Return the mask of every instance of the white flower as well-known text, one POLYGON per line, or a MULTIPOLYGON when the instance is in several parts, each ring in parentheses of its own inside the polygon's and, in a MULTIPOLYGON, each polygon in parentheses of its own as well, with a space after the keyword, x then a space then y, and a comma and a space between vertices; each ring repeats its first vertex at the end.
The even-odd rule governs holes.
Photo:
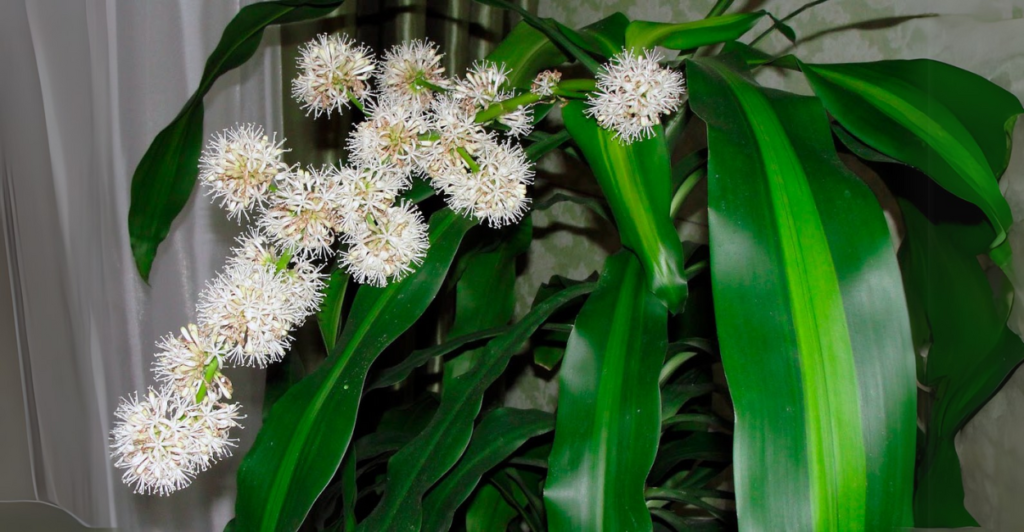
POLYGON ((231 448, 235 446, 237 440, 230 437, 229 433, 232 428, 240 427, 238 420, 244 417, 239 414, 240 405, 238 403, 228 404, 209 399, 191 407, 187 418, 191 425, 194 441, 194 454, 201 469, 205 470, 213 463, 231 455, 231 448))
POLYGON ((202 457, 197 451, 197 440, 192 420, 189 416, 194 403, 167 389, 159 391, 150 388, 147 394, 140 399, 137 394, 121 401, 114 415, 119 419, 112 431, 112 456, 115 460, 115 466, 125 470, 121 479, 134 488, 136 493, 165 495, 189 485, 199 468, 204 468, 202 457))
POLYGON ((509 135, 516 137, 521 137, 529 134, 533 129, 533 115, 532 106, 519 106, 515 111, 509 112, 504 114, 498 118, 499 122, 509 127, 509 135))
POLYGON ((439 64, 442 56, 430 41, 416 39, 393 47, 385 55, 382 67, 381 86, 383 94, 395 96, 400 100, 413 101, 420 110, 428 106, 434 94, 434 90, 420 83, 422 81, 441 88, 448 88, 451 84, 444 76, 444 68, 439 64))
POLYGON ((428 131, 428 123, 419 108, 406 101, 390 96, 383 96, 373 105, 368 107, 369 118, 359 124, 348 140, 351 161, 357 166, 389 165, 401 172, 406 176, 410 176, 422 154, 425 143, 419 137, 428 131))
POLYGON ((441 95, 433 102, 430 111, 430 128, 435 134, 435 139, 429 143, 423 163, 424 172, 433 179, 432 184, 442 191, 447 176, 453 172, 461 172, 469 170, 467 163, 457 151, 461 147, 470 157, 478 152, 484 144, 493 143, 494 136, 476 123, 472 109, 467 107, 466 102, 447 95, 441 95))
POLYGON ((464 78, 455 80, 454 94, 456 98, 469 100, 475 107, 484 108, 496 101, 508 98, 512 95, 503 90, 503 86, 507 83, 509 71, 503 63, 499 65, 491 61, 475 61, 472 67, 466 74, 464 78))
POLYGON ((449 206, 458 213, 473 216, 486 222, 490 227, 499 227, 518 222, 526 212, 530 201, 526 194, 526 186, 532 183, 534 172, 521 147, 517 144, 507 142, 502 144, 494 143, 487 143, 474 159, 479 167, 477 172, 453 172, 446 176, 445 189, 449 195, 446 199, 449 206))
POLYGON ((616 131, 618 139, 627 144, 640 139, 653 137, 653 126, 659 124, 661 115, 671 113, 679 108, 685 90, 682 73, 659 66, 660 53, 647 49, 643 58, 625 50, 612 58, 597 75, 597 93, 588 98, 589 107, 586 112, 595 118, 601 126, 616 131))
POLYGON ((294 288, 286 284, 273 266, 239 262, 229 266, 199 294, 198 323, 224 344, 230 362, 240 365, 264 367, 283 358, 292 341, 288 331, 302 318, 290 298, 294 297, 294 288))
POLYGON ((327 169, 308 169, 290 173, 280 182, 258 224, 275 243, 301 257, 331 255, 331 246, 334 241, 333 229, 340 225, 335 207, 339 200, 339 188, 337 182, 329 178, 327 169))
POLYGON ((231 383, 220 371, 226 351, 223 343, 202 331, 192 323, 186 328, 182 328, 180 336, 166 336, 158 344, 160 351, 156 355, 154 370, 157 380, 163 383, 170 390, 187 399, 194 400, 201 387, 206 384, 206 396, 214 400, 231 397, 232 391, 231 383), (216 360, 219 369, 214 371, 208 384, 206 377, 207 366, 211 365, 216 360))
POLYGON ((539 73, 536 77, 531 86, 531 92, 544 98, 549 98, 554 95, 554 91, 561 79, 562 75, 560 71, 547 70, 539 73))
POLYGON ((274 179, 287 171, 288 167, 282 161, 283 141, 279 142, 273 137, 268 138, 261 127, 251 124, 248 124, 218 133, 207 146, 200 158, 199 180, 208 187, 207 193, 221 199, 220 205, 229 211, 229 218, 239 218, 258 203, 264 202, 270 186, 274 179))
POLYGON ((362 100, 368 96, 368 81, 376 67, 371 51, 366 46, 358 45, 346 35, 334 35, 320 34, 300 49, 300 56, 297 62, 300 73, 292 82, 292 95, 308 113, 312 112, 316 118, 322 113, 326 113, 329 118, 331 112, 348 106, 350 96, 362 100))
POLYGON ((428 246, 427 228, 420 213, 412 203, 403 202, 386 211, 382 216, 375 217, 372 223, 363 224, 361 230, 347 236, 346 240, 350 245, 348 250, 342 257, 342 264, 359 283, 382 287, 391 282, 399 281, 423 262, 428 246))
POLYGON ((282 257, 281 249, 264 233, 258 227, 250 229, 246 234, 236 238, 239 247, 232 248, 233 255, 228 259, 228 264, 248 263, 275 266, 282 257))
POLYGON ((292 265, 279 271, 278 276, 285 285, 288 296, 289 313, 293 318, 293 327, 300 325, 305 318, 317 312, 324 297, 322 290, 325 286, 320 268, 305 260, 295 259, 292 265))
POLYGON ((396 198, 400 192, 408 188, 409 184, 402 173, 390 166, 377 163, 358 167, 347 166, 335 171, 340 185, 339 202, 337 206, 341 223, 339 230, 345 233, 352 233, 365 224, 368 216, 375 217, 380 215, 394 204, 396 198))

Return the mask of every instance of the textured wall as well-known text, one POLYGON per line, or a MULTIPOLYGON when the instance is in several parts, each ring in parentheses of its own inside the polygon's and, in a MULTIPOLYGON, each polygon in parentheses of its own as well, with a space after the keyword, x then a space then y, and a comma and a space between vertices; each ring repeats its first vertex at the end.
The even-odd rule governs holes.
MULTIPOLYGON (((932 58, 975 71, 1024 99, 1024 0, 833 0, 800 15, 791 24, 803 40, 791 50, 805 60, 816 62, 848 62, 903 58, 932 58)), ((958 437, 957 444, 964 469, 967 507, 987 530, 1024 530, 1024 506, 1017 501, 1024 488, 1024 372, 1019 372, 958 437)), ((577 236, 594 235, 595 217, 577 205, 562 204, 549 211, 534 214, 538 238, 529 254, 527 270, 517 286, 520 302, 529 302, 538 285, 554 273, 580 278, 599 268, 610 247, 595 238, 581 239, 577 236)), ((679 22, 702 17, 709 9, 713 0, 561 0, 540 3, 539 15, 554 17, 576 28, 620 10, 633 19, 679 22)), ((1003 185, 1016 219, 1024 220, 1024 126, 1017 125, 1013 158, 1003 185)), ((553 381, 533 378, 527 369, 513 388, 510 400, 514 405, 552 406, 557 389, 553 381)), ((781 17, 804 4, 807 0, 737 0, 736 7, 744 11, 766 9, 781 17)), ((808 92, 802 78, 765 71, 761 83, 800 92, 808 92)), ((1024 265, 1024 233, 1018 223, 1010 233, 1016 262, 1024 265)), ((792 45, 777 33, 764 42, 771 51, 784 51, 792 45)), ((1010 322, 1017 332, 1024 330, 1024 313, 1018 305, 1010 322)), ((565 162, 549 158, 543 167, 555 171, 565 162)), ((765 20, 751 35, 757 34, 769 24, 765 20)), ((1017 286, 1024 286, 1024 276, 1018 275, 1017 286)), ((700 218, 691 224, 699 229, 700 218)))

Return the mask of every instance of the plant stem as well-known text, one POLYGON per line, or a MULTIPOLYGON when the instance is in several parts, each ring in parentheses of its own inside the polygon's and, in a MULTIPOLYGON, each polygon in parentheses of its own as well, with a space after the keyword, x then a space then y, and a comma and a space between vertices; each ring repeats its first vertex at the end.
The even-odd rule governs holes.
POLYGON ((473 174, 480 171, 480 167, 473 158, 468 152, 465 148, 460 146, 461 147, 455 148, 457 152, 469 166, 473 174))
POLYGON ((730 8, 734 1, 735 0, 718 0, 709 12, 705 18, 717 17, 721 15, 730 8))
POLYGON ((563 129, 557 133, 538 141, 526 148, 525 153, 527 159, 535 162, 549 152, 555 149, 571 138, 567 130, 563 129))
POLYGON ((195 403, 198 404, 202 402, 207 395, 209 383, 213 380, 219 368, 219 360, 215 357, 211 362, 204 367, 204 381, 197 392, 195 399, 195 403))
POLYGON ((672 199, 670 209, 670 216, 674 218, 688 195, 706 174, 706 167, 699 167, 688 176, 678 188, 672 199))
POLYGON ((587 78, 581 78, 579 79, 572 79, 560 81, 557 85, 557 87, 564 90, 582 92, 588 92, 596 89, 596 80, 587 78))
POLYGON ((348 92, 348 99, 352 102, 354 106, 360 110, 365 117, 367 114, 363 103, 350 92, 348 92))
POLYGON ((798 8, 785 17, 773 23, 771 27, 770 27, 759 35, 749 43, 750 46, 754 46, 769 34, 776 29, 780 23, 784 23, 797 16, 806 10, 810 8, 828 1, 829 0, 814 0, 798 8))
POLYGON ((709 264, 708 260, 702 260, 698 262, 693 264, 685 269, 684 272, 687 280, 689 280, 708 268, 709 264))
POLYGON ((275 264, 276 272, 280 272, 286 269, 294 253, 290 250, 285 250, 279 258, 275 264))
POLYGON ((441 93, 446 93, 450 91, 443 87, 439 86, 424 79, 420 76, 415 79, 413 83, 416 87, 429 89, 441 93))
POLYGON ((534 93, 527 92, 502 101, 497 102, 489 106, 476 114, 475 122, 479 124, 485 123, 495 119, 509 112, 512 112, 523 106, 535 103, 542 98, 534 93))

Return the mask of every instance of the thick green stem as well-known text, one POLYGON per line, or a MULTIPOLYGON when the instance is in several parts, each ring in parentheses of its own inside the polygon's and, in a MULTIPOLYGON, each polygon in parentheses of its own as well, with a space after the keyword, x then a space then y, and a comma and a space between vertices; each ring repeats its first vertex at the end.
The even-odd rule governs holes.
POLYGON ((215 357, 211 362, 204 367, 204 381, 197 392, 195 399, 195 403, 198 404, 202 402, 206 397, 208 392, 208 387, 209 385, 215 377, 219 369, 219 360, 215 357))
POLYGON ((558 89, 581 92, 588 92, 596 89, 596 82, 594 79, 584 78, 579 79, 571 79, 562 81, 557 84, 558 89))
POLYGON ((445 88, 437 85, 433 83, 428 81, 421 77, 417 77, 413 83, 416 87, 429 89, 441 93, 445 93, 450 92, 445 88))
POLYGON ((502 101, 497 102, 489 106, 476 114, 475 122, 479 124, 485 123, 495 119, 507 113, 512 112, 523 106, 529 105, 535 103, 542 98, 534 93, 527 92, 502 101))
POLYGON ((729 8, 733 4, 734 0, 718 0, 709 12, 705 18, 708 18, 720 16, 726 12, 729 8))
POLYGON ((285 250, 279 258, 275 264, 276 272, 280 272, 286 269, 294 253, 290 250, 285 250))
POLYGON ((472 172, 476 173, 480 171, 480 167, 473 158, 464 147, 459 147, 455 149, 457 152, 469 166, 472 172))
POLYGON ((359 109, 365 117, 367 114, 365 108, 362 102, 357 98, 350 92, 348 92, 348 97, 355 107, 359 109))

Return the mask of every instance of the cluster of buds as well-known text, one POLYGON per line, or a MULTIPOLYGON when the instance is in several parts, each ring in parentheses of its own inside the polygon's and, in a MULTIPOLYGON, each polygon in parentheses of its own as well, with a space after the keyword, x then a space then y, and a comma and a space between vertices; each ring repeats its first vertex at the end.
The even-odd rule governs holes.
POLYGON ((518 93, 509 88, 509 70, 502 64, 476 62, 462 78, 447 78, 435 45, 419 40, 392 47, 379 62, 368 49, 345 36, 321 35, 302 48, 292 93, 308 114, 329 116, 353 105, 365 115, 348 139, 349 164, 317 168, 293 166, 283 163, 284 143, 255 125, 243 125, 215 135, 200 157, 200 180, 233 220, 256 218, 219 275, 199 295, 196 323, 160 340, 153 369, 160 386, 123 400, 115 415, 119 419, 112 432, 114 465, 124 470, 123 480, 141 493, 167 494, 188 485, 197 474, 229 454, 234 442, 228 431, 239 426, 239 404, 230 402, 233 387, 221 370, 228 364, 261 367, 280 360, 290 348, 292 331, 318 310, 323 298, 322 260, 339 252, 338 262, 357 282, 380 287, 401 280, 421 264, 428 250, 427 226, 417 206, 399 197, 417 178, 426 180, 454 211, 496 228, 519 222, 528 210, 527 186, 533 182, 534 170, 523 149, 513 140, 530 134, 534 121, 532 105, 591 90, 589 113, 626 143, 649 135, 661 116, 678 108, 683 88, 680 74, 661 67, 655 54, 638 57, 623 51, 592 81, 563 82, 558 71, 541 72, 527 92, 518 93))

